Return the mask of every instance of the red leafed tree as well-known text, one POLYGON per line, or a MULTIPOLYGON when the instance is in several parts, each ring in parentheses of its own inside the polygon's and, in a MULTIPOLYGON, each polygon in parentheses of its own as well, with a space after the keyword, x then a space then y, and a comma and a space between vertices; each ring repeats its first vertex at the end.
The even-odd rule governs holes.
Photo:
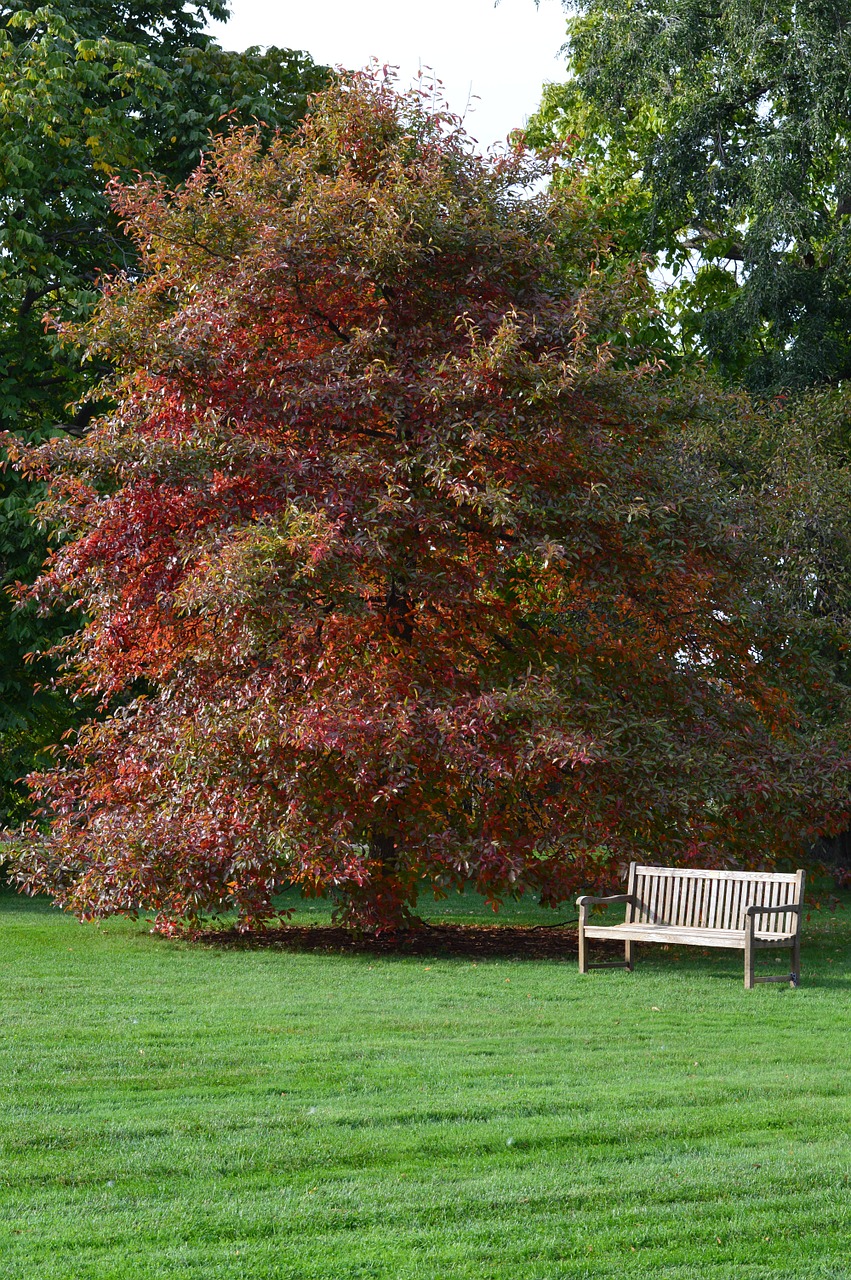
POLYGON ((224 139, 185 187, 173 193, 152 182, 115 190, 115 203, 142 252, 141 276, 111 280, 83 341, 116 370, 107 388, 116 406, 84 439, 53 441, 24 460, 52 482, 45 514, 64 535, 34 592, 45 606, 82 606, 88 621, 67 649, 68 680, 101 699, 102 711, 58 756, 56 769, 33 779, 42 817, 17 862, 20 879, 86 917, 152 908, 163 928, 230 905, 247 926, 272 917, 276 892, 289 883, 334 896, 347 923, 367 929, 404 925, 424 881, 439 890, 471 883, 492 897, 533 889, 548 903, 610 877, 626 859, 762 859, 790 848, 825 820, 839 766, 832 743, 820 743, 798 706, 802 675, 786 630, 771 627, 744 542, 671 446, 673 405, 652 368, 626 370, 611 340, 641 284, 600 269, 606 253, 576 192, 523 197, 534 167, 522 152, 479 159, 453 121, 382 79, 360 74, 319 95, 301 132, 264 150, 251 130, 224 139))

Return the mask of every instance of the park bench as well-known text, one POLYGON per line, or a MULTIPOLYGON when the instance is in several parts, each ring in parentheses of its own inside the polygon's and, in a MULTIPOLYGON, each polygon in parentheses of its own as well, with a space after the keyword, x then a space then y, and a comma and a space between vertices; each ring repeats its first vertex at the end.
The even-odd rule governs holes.
POLYGON ((627 892, 606 897, 580 896, 577 901, 579 909, 579 972, 586 973, 590 968, 619 967, 633 968, 635 942, 648 942, 731 948, 744 951, 744 986, 751 990, 756 982, 788 981, 796 987, 800 977, 800 934, 805 872, 783 873, 686 869, 630 864, 627 892), (754 976, 755 951, 770 948, 789 948, 792 957, 790 974, 754 976), (588 960, 588 939, 624 940, 625 961, 591 965, 588 960), (588 923, 591 906, 626 903, 625 922, 610 926, 588 923))

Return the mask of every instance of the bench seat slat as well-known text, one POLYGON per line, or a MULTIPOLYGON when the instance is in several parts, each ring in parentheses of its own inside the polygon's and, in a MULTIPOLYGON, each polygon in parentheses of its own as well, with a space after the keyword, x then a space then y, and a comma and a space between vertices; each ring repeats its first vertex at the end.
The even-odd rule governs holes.
MULTIPOLYGON (((673 943, 677 944, 744 949, 746 930, 728 930, 645 924, 622 924, 613 926, 602 926, 586 925, 584 931, 587 938, 673 943)), ((755 947, 790 946, 794 940, 794 933, 761 932, 755 935, 754 942, 755 947)))

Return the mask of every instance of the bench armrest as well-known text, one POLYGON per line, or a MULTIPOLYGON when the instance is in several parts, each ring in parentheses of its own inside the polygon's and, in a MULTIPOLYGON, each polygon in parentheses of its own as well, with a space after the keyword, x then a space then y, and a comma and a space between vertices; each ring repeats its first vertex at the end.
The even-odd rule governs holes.
POLYGON ((745 913, 747 917, 752 918, 758 915, 783 913, 792 912, 800 914, 802 908, 801 904, 791 904, 768 906, 761 906, 757 904, 751 904, 746 908, 745 913))
POLYGON ((580 937, 588 919, 589 907, 596 905, 606 905, 632 902, 630 894, 618 894, 600 897, 589 895, 583 895, 577 898, 577 906, 579 910, 579 919, 580 937))
POLYGON ((795 936, 799 936, 801 924, 802 904, 791 904, 768 906, 760 906, 756 904, 751 904, 745 910, 745 919, 746 941, 747 946, 753 946, 756 934, 756 917, 764 915, 787 913, 793 913, 798 915, 798 924, 795 931, 795 936))
POLYGON ((577 898, 577 907, 585 907, 593 905, 617 903, 625 903, 631 901, 631 896, 627 894, 620 894, 601 897, 587 895, 583 895, 577 898))

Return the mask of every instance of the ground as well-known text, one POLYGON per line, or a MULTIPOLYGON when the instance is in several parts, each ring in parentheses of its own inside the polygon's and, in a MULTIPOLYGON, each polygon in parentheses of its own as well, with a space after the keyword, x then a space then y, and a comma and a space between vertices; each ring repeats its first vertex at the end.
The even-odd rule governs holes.
MULTIPOLYGON (((805 925, 802 987, 765 986, 743 991, 741 954, 645 948, 635 973, 602 970, 580 978, 573 956, 536 959, 442 954, 440 944, 415 954, 237 948, 152 938, 145 923, 112 922, 99 930, 8 893, 0 899, 2 1054, 0 1061, 0 1277, 35 1280, 554 1280, 598 1277, 676 1280, 847 1280, 851 1275, 851 914, 824 900, 805 925)), ((433 919, 488 920, 485 904, 469 897, 429 908, 433 919)), ((522 903, 501 916, 517 926, 554 918, 522 903)), ((300 906, 296 922, 322 921, 323 905, 300 906)))

